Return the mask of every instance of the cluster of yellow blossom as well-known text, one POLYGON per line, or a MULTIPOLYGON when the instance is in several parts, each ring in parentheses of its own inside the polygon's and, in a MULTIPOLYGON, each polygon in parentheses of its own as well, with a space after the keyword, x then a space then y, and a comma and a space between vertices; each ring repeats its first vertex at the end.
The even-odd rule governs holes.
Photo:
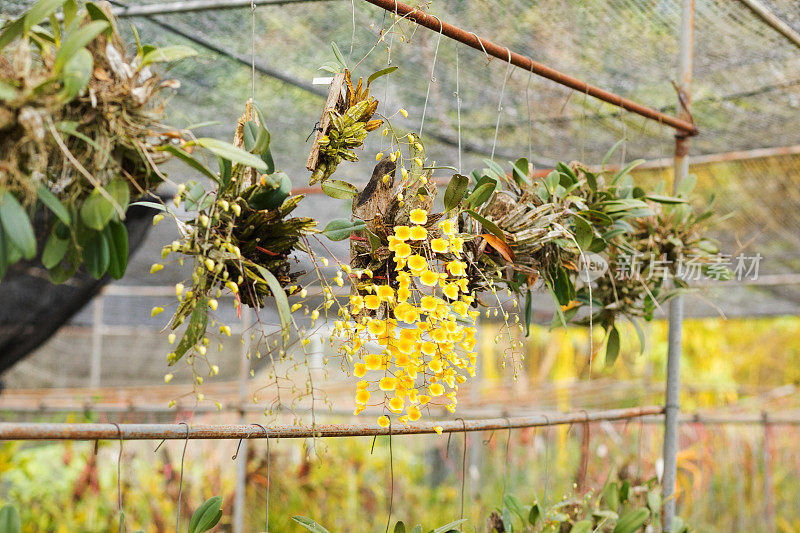
MULTIPOLYGON (((410 213, 411 226, 395 226, 389 240, 389 248, 393 253, 395 268, 384 284, 368 284, 365 296, 350 296, 350 315, 354 320, 335 322, 336 335, 345 339, 340 349, 354 361, 354 375, 362 379, 357 384, 355 415, 370 405, 381 405, 405 424, 421 417, 421 408, 430 403, 443 405, 452 413, 455 409, 458 386, 474 374, 475 321, 479 313, 469 307, 476 297, 468 292, 465 263, 459 260, 464 241, 457 236, 452 220, 438 222, 438 230, 426 230, 428 219, 426 211, 417 208, 410 213), (374 393, 382 394, 381 398, 371 403, 374 393), (383 348, 374 349, 375 343, 383 348)), ((391 423, 385 413, 377 420, 383 428, 391 423)))

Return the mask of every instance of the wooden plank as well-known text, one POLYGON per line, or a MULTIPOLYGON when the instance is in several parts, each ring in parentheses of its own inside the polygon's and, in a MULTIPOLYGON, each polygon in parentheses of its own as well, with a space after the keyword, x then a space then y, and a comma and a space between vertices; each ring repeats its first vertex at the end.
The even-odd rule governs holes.
POLYGON ((330 112, 336 108, 340 98, 345 81, 345 73, 339 73, 334 76, 329 88, 329 92, 320 120, 314 143, 311 150, 307 163, 307 169, 312 172, 316 169, 319 157, 319 142, 323 135, 327 134, 328 129, 331 121, 331 116, 330 112))

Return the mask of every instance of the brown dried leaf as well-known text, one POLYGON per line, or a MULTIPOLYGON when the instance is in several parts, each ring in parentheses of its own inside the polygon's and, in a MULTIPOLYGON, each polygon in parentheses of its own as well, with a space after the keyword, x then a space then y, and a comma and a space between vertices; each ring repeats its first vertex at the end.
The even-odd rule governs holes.
POLYGON ((500 239, 494 235, 490 234, 481 234, 481 237, 483 237, 491 247, 495 249, 499 253, 509 262, 514 262, 514 253, 507 243, 504 242, 500 239))

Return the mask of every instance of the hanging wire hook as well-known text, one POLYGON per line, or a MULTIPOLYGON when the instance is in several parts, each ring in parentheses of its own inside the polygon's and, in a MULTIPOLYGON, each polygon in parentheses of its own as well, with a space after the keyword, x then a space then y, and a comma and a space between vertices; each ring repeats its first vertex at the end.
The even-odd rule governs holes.
POLYGON ((502 506, 505 499, 507 485, 508 469, 508 464, 509 454, 511 435, 511 423, 509 418, 504 416, 503 418, 506 420, 507 424, 507 432, 508 430, 507 439, 505 457, 504 473, 503 484, 503 489, 501 501, 502 506))
POLYGON ((179 533, 179 528, 181 513, 182 490, 184 469, 185 454, 188 446, 190 428, 188 423, 184 421, 179 423, 186 426, 186 432, 185 441, 181 457, 180 475, 179 484, 179 490, 177 506, 176 528, 175 529, 176 533, 179 533))
POLYGON ((443 30, 443 25, 441 20, 434 15, 430 15, 438 21, 440 26, 440 30, 437 39, 434 56, 432 61, 431 72, 427 88, 421 121, 419 133, 421 138, 429 99, 431 85, 436 81, 435 74, 435 69, 438 52, 443 30))
MULTIPOLYGON (((466 423, 464 419, 459 417, 455 420, 461 420, 463 428, 464 442, 462 454, 462 465, 461 488, 461 496, 460 519, 463 519, 464 515, 464 504, 465 486, 466 464, 467 440, 467 432, 466 423)), ((462 528, 462 525, 459 525, 459 532, 462 528)))
POLYGON ((547 506, 548 498, 549 472, 549 446, 550 440, 549 436, 550 430, 550 421, 547 415, 543 414, 542 417, 546 420, 545 441, 545 470, 544 493, 544 502, 547 506))
POLYGON ((257 423, 253 425, 260 427, 264 431, 265 435, 266 442, 267 448, 267 454, 266 458, 267 464, 266 489, 266 522, 265 533, 268 533, 269 519, 269 508, 270 486, 270 457, 269 430, 264 426, 257 423))
POLYGON ((389 441, 390 469, 390 491, 389 514, 387 520, 386 533, 388 533, 391 520, 393 504, 394 481, 393 466, 392 434, 391 419, 389 419, 388 435, 389 441))
POLYGON ((121 476, 121 463, 123 452, 123 441, 121 429, 118 423, 113 423, 117 430, 119 442, 118 467, 117 485, 118 493, 119 526, 119 532, 121 533, 123 530, 124 517, 122 499, 121 476))
POLYGON ((487 59, 487 65, 490 63, 493 58, 493 57, 489 55, 484 46, 481 39, 480 38, 477 34, 473 32, 468 32, 470 33, 474 36, 480 45, 487 59))
POLYGON ((458 43, 456 43, 455 52, 456 50, 456 91, 454 95, 456 97, 457 109, 457 118, 458 140, 458 165, 459 173, 462 173, 462 155, 461 132, 461 98, 459 86, 459 66, 458 43))
POLYGON ((512 65, 511 60, 511 53, 510 49, 506 48, 508 55, 508 62, 503 84, 501 89, 500 96, 498 103, 498 112, 494 137, 491 153, 491 159, 493 162, 495 152, 499 128, 499 125, 502 112, 502 104, 504 93, 509 76, 512 65))
POLYGON ((238 456, 242 442, 245 439, 250 439, 252 433, 248 429, 248 435, 247 433, 246 437, 242 438, 239 439, 235 453, 230 459, 235 460, 239 457, 238 456))
POLYGON ((530 64, 529 77, 527 82, 525 91, 526 97, 526 103, 528 114, 529 121, 528 136, 529 152, 529 156, 528 160, 532 163, 533 159, 532 154, 532 128, 533 122, 529 91, 530 84, 533 78, 534 71, 533 70, 533 61, 529 58, 530 64))

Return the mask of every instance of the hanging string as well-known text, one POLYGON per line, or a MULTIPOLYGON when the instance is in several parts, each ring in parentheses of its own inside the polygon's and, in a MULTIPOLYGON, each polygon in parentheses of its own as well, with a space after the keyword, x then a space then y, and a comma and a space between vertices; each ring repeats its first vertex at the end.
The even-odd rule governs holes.
POLYGON ((352 58, 352 56, 354 45, 355 33, 356 29, 355 10, 355 0, 351 0, 352 12, 352 30, 349 57, 352 58))
POLYGON ((392 437, 391 428, 391 421, 390 419, 389 428, 389 432, 388 436, 389 440, 390 470, 390 491, 389 514, 387 520, 386 533, 388 533, 390 525, 392 513, 393 501, 394 484, 393 463, 392 437))
MULTIPOLYGON (((455 419, 462 421, 464 440, 462 454, 462 461, 461 484, 461 498, 460 515, 460 519, 464 519, 464 504, 465 486, 466 464, 467 442, 467 431, 466 424, 464 419, 459 417, 455 419)), ((460 532, 463 526, 459 524, 459 530, 460 532)))
POLYGON ((181 513, 182 490, 184 470, 184 465, 186 450, 188 446, 189 434, 190 428, 187 422, 184 421, 179 423, 186 426, 186 434, 185 441, 181 458, 178 499, 177 506, 177 512, 175 533, 179 533, 179 528, 181 513))
POLYGON ((454 94, 456 98, 457 108, 457 118, 458 140, 458 165, 459 173, 462 173, 462 153, 461 130, 461 103, 462 103, 459 86, 459 66, 458 43, 456 43, 456 57, 455 55, 456 63, 456 90, 454 94))
POLYGON ((256 7, 255 0, 251 0, 251 94, 252 102, 255 103, 255 88, 256 78, 255 55, 255 33, 256 35, 255 26, 255 19, 256 7))
POLYGON ((433 15, 432 16, 440 23, 440 31, 437 38, 434 56, 432 61, 431 72, 427 87, 426 96, 423 109, 420 126, 419 135, 421 138, 422 133, 429 99, 431 86, 436 80, 435 75, 435 68, 438 55, 439 47, 442 35, 443 27, 441 20, 433 15))
POLYGON ((501 500, 501 507, 505 499, 506 492, 507 488, 508 468, 509 453, 511 436, 511 427, 510 420, 506 417, 504 417, 508 424, 507 431, 508 431, 507 438, 505 457, 504 473, 503 482, 503 488, 501 500))
POLYGON ((266 462, 266 471, 267 469, 266 478, 266 520, 265 533, 268 533, 269 521, 269 509, 270 487, 270 453, 269 430, 264 426, 260 424, 253 424, 259 427, 264 431, 265 435, 267 449, 266 462))
POLYGON ((123 452, 123 440, 120 426, 116 423, 112 423, 116 428, 118 433, 119 445, 118 463, 117 466, 118 473, 117 478, 118 500, 119 524, 119 533, 122 533, 123 529, 124 518, 122 498, 121 477, 121 464, 123 452))
POLYGON ((529 71, 529 77, 527 82, 525 91, 526 99, 526 104, 528 115, 529 121, 528 136, 529 152, 529 156, 528 161, 532 163, 533 159, 532 154, 532 126, 533 122, 532 117, 532 110, 531 108, 529 90, 530 84, 533 78, 533 61, 530 62, 531 68, 529 71))
POLYGON ((494 136, 491 153, 491 160, 494 161, 494 157, 499 129, 499 125, 502 112, 502 103, 505 89, 509 78, 512 65, 511 60, 511 54, 510 49, 506 48, 508 55, 508 60, 506 72, 500 94, 498 105, 498 112, 494 136))
POLYGON ((542 415, 545 419, 547 423, 545 431, 545 467, 544 478, 545 476, 544 485, 544 502, 546 506, 549 499, 548 493, 549 481, 549 445, 550 439, 549 435, 550 431, 550 423, 549 419, 546 415, 542 415))

